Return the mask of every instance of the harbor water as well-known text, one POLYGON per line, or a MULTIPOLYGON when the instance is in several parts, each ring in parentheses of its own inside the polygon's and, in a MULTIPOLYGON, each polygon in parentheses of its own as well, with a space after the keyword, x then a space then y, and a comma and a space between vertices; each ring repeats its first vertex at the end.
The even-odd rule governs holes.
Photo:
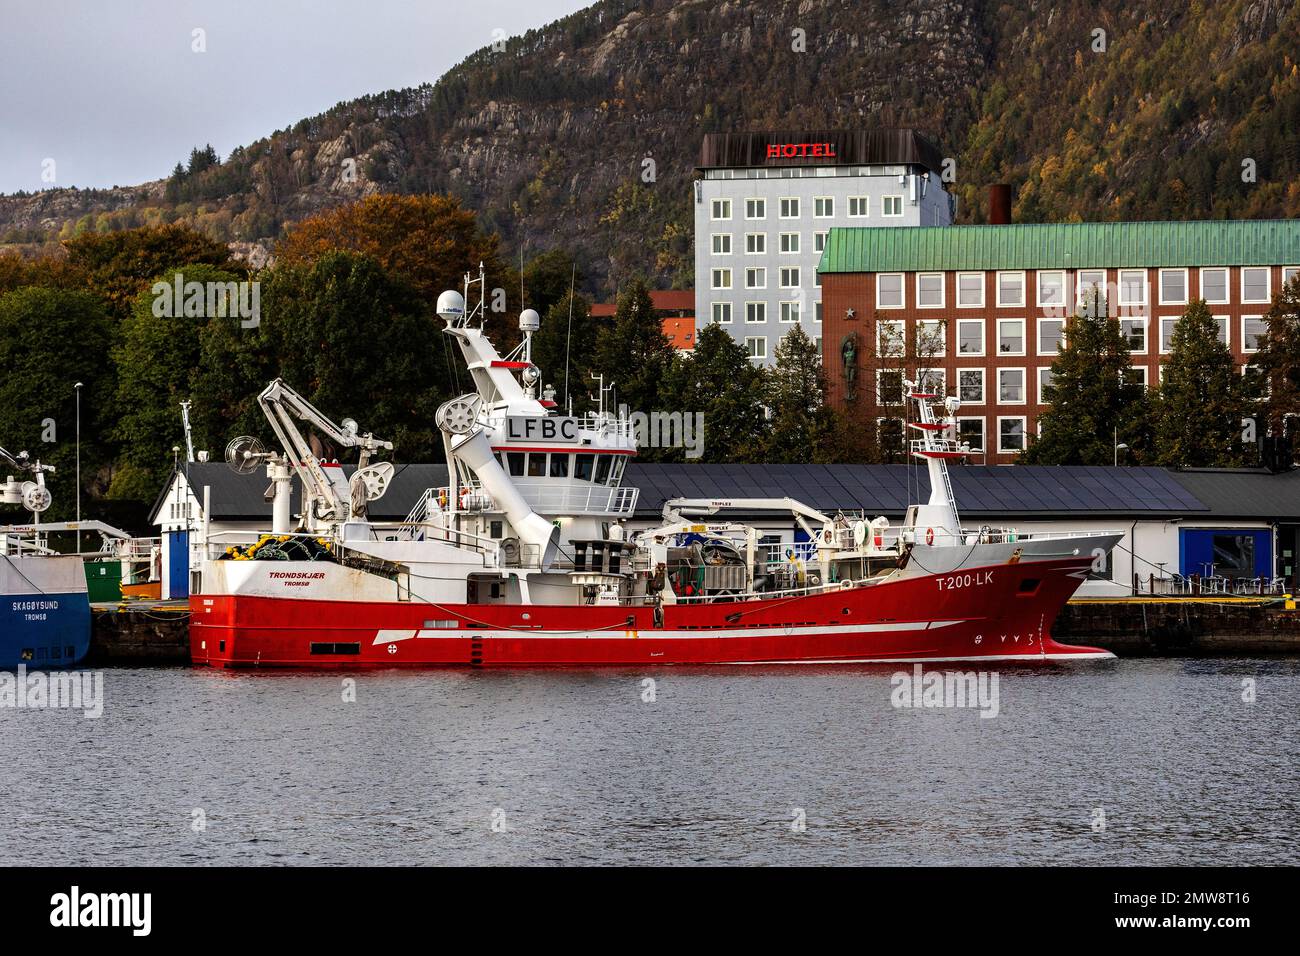
POLYGON ((897 673, 916 676, 910 667, 669 668, 640 671, 456 671, 332 673, 232 673, 179 667, 103 670, 103 714, 92 720, 77 710, 0 706, 0 791, 5 794, 8 825, 0 830, 0 860, 7 864, 889 864, 1300 864, 1300 842, 1294 824, 1300 805, 1300 658, 1162 658, 982 671, 996 699, 978 707, 904 707, 897 673))

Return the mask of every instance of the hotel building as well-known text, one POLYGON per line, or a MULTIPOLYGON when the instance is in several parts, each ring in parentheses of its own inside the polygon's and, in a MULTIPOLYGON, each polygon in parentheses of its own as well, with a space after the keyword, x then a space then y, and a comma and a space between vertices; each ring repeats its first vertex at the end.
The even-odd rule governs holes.
POLYGON ((745 345, 755 364, 771 365, 778 340, 797 323, 814 339, 821 338, 823 299, 817 271, 829 232, 835 227, 948 226, 955 216, 955 200, 941 184, 942 159, 937 148, 914 130, 705 134, 694 192, 695 228, 696 324, 701 328, 708 322, 719 324, 745 345))
POLYGON ((1175 323, 1192 299, 1203 298, 1218 321, 1221 336, 1244 370, 1256 349, 1273 295, 1300 270, 1300 220, 1163 222, 1001 225, 903 229, 839 229, 832 231, 820 264, 823 303, 823 356, 830 401, 864 423, 877 420, 883 440, 905 442, 898 399, 902 375, 925 377, 936 390, 960 397, 959 438, 970 443, 976 462, 1012 463, 1036 429, 1058 347, 1064 343, 1067 320, 1093 287, 1100 287, 1131 348, 1133 377, 1148 387, 1158 382, 1175 323))

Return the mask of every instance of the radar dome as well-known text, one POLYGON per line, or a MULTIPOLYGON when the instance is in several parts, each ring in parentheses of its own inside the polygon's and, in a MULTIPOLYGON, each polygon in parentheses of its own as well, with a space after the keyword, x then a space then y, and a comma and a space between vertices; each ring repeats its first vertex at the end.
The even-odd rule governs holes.
POLYGON ((437 314, 448 322, 465 317, 465 304, 463 296, 454 290, 448 290, 440 294, 437 303, 437 314))
POLYGON ((540 326, 540 317, 538 311, 531 309, 526 309, 520 314, 519 321, 519 327, 521 331, 537 331, 540 326))

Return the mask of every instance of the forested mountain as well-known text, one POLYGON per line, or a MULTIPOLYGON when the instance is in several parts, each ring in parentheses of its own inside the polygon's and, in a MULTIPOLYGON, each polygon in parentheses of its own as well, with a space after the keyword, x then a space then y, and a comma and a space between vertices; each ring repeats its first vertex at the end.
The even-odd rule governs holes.
POLYGON ((637 272, 663 284, 692 284, 690 183, 702 133, 717 130, 915 125, 956 160, 960 218, 981 221, 986 184, 1007 180, 1017 186, 1016 216, 1028 220, 1300 216, 1300 7, 1277 0, 1047 2, 836 0, 602 0, 589 8, 503 45, 478 51, 433 84, 344 103, 220 158, 200 147, 165 180, 134 188, 94 191, 64 189, 0 199, 0 239, 30 247, 61 236, 180 221, 257 258, 291 221, 374 192, 448 192, 461 197, 502 240, 509 256, 563 247, 577 254, 593 291, 612 288, 637 272))

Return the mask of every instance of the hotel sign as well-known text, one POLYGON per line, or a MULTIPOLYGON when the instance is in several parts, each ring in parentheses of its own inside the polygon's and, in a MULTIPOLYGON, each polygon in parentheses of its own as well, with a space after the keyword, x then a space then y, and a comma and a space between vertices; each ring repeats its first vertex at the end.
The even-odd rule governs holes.
POLYGON ((767 159, 822 158, 836 159, 837 155, 834 144, 829 142, 804 143, 768 144, 766 153, 767 159))

